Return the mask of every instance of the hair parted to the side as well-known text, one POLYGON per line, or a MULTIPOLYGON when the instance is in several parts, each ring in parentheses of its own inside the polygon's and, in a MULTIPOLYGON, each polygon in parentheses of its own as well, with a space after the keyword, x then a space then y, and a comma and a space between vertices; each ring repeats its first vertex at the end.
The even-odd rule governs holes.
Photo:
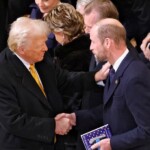
POLYGON ((63 32, 67 36, 69 41, 71 41, 71 40, 79 35, 84 32, 84 23, 83 16, 70 4, 64 3, 62 3, 58 5, 46 15, 44 19, 49 25, 51 31, 54 32, 63 32))
POLYGON ((30 41, 30 37, 39 36, 48 36, 49 32, 50 32, 48 27, 47 23, 41 20, 28 18, 29 17, 21 17, 19 18, 11 24, 11 26, 8 39, 8 46, 12 51, 16 51, 18 47, 22 46, 24 47, 29 45, 30 41))
POLYGON ((94 11, 98 13, 99 15, 99 19, 108 18, 120 19, 119 18, 119 13, 116 7, 111 1, 112 0, 94 0, 92 1, 88 4, 86 5, 84 10, 84 14, 87 15, 93 12, 94 11))

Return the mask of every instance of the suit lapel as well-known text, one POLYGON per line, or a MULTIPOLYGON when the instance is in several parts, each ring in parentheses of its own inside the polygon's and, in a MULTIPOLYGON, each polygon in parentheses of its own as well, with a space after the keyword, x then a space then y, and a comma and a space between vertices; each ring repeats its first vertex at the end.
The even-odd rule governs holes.
POLYGON ((22 78, 22 83, 25 88, 29 91, 36 97, 38 98, 36 99, 38 99, 45 105, 49 107, 50 107, 47 99, 44 95, 39 87, 33 78, 30 74, 31 73, 28 72, 24 73, 24 74, 22 78))
POLYGON ((110 86, 109 83, 109 76, 106 82, 106 83, 104 91, 104 106, 106 104, 112 95, 119 84, 120 83, 121 74, 119 75, 118 73, 117 75, 117 71, 112 82, 110 86))
POLYGON ((63 111, 63 106, 62 97, 61 99, 59 92, 58 94, 56 84, 54 79, 55 79, 54 73, 53 73, 54 71, 52 67, 53 66, 48 65, 45 61, 47 61, 48 58, 45 55, 45 60, 43 62, 37 63, 36 66, 37 69, 41 78, 42 80, 43 78, 42 82, 46 90, 45 92, 46 92, 48 99, 49 102, 53 110, 55 110, 56 113, 60 113, 58 112, 63 111))
POLYGON ((128 53, 128 54, 121 63, 116 73, 115 74, 114 78, 110 86, 109 85, 109 76, 107 79, 104 91, 104 105, 106 105, 106 103, 110 100, 112 96, 115 91, 116 87, 117 88, 121 81, 121 79, 123 75, 123 74, 127 67, 133 59, 130 53, 128 53))
POLYGON ((10 50, 6 52, 8 53, 7 54, 9 61, 10 59, 10 64, 16 74, 17 78, 20 78, 21 82, 22 85, 32 94, 36 97, 37 97, 37 100, 39 100, 45 105, 50 108, 49 104, 46 98, 40 89, 30 73, 27 69, 17 57, 18 56, 14 55, 10 50))

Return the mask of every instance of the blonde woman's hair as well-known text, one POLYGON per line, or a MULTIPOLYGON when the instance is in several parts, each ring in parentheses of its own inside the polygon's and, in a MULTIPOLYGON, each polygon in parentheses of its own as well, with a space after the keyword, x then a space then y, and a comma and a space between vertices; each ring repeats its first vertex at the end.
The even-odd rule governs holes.
POLYGON ((72 5, 66 3, 62 3, 58 5, 46 15, 44 19, 49 25, 50 30, 53 32, 62 32, 67 36, 69 41, 70 41, 74 38, 80 35, 84 32, 84 23, 83 16, 77 11, 76 10, 72 5))
POLYGON ((50 32, 48 27, 47 23, 41 20, 37 20, 37 19, 34 20, 30 18, 26 17, 21 17, 19 18, 11 24, 11 26, 8 39, 8 45, 11 51, 16 51, 18 47, 22 46, 25 47, 29 45, 31 41, 32 40, 30 40, 32 36, 48 36, 49 32, 50 32))

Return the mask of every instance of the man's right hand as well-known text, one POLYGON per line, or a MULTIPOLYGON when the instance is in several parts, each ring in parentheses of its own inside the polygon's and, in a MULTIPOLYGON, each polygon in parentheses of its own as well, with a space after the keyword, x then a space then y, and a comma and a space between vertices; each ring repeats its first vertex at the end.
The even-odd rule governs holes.
POLYGON ((55 133, 60 135, 64 135, 68 133, 72 128, 72 124, 71 126, 70 121, 68 118, 62 118, 64 117, 57 119, 55 116, 55 133))

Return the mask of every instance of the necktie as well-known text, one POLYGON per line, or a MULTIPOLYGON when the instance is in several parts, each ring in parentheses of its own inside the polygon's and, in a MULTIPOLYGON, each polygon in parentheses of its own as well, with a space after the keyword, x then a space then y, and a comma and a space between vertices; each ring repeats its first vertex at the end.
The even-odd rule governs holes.
POLYGON ((113 67, 111 67, 109 73, 110 85, 112 83, 115 73, 115 69, 114 71, 113 67))
POLYGON ((29 69, 32 76, 35 80, 38 85, 45 96, 46 96, 44 89, 41 83, 38 75, 34 66, 35 65, 30 65, 29 69))

